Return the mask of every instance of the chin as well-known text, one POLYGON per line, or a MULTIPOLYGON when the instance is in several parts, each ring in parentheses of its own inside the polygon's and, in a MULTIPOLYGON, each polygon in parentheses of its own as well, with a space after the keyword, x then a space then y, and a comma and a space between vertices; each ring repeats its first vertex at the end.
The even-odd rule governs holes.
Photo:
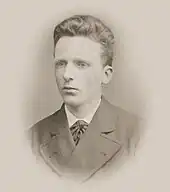
POLYGON ((65 104, 69 105, 70 106, 75 107, 79 106, 83 104, 83 102, 81 102, 80 98, 79 98, 75 96, 64 96, 63 99, 65 104))

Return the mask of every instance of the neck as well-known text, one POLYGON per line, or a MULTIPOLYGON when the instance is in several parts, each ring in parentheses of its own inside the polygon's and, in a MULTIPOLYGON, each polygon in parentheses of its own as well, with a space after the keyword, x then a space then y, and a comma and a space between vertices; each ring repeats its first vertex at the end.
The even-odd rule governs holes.
POLYGON ((71 106, 66 104, 66 105, 68 109, 75 117, 79 118, 83 118, 87 116, 92 110, 93 109, 97 106, 99 101, 100 101, 101 97, 98 98, 92 101, 79 106, 71 106))

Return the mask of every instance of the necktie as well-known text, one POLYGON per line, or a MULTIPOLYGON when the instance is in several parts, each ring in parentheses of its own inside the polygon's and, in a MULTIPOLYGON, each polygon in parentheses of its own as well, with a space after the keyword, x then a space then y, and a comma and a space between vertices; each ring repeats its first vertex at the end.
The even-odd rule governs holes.
POLYGON ((72 132, 73 139, 76 145, 77 145, 81 137, 86 130, 88 126, 88 125, 85 121, 81 120, 78 120, 77 122, 73 124, 70 128, 71 134, 72 132))

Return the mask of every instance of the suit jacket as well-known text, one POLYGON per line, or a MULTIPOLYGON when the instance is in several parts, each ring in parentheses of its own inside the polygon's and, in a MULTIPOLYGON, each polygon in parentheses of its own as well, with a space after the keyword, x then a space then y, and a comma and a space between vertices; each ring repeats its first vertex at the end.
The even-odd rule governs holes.
POLYGON ((135 147, 138 140, 136 136, 137 126, 137 118, 120 108, 112 105, 106 100, 102 97, 101 103, 87 129, 77 146, 75 146, 71 133, 69 129, 66 114, 64 108, 64 103, 61 108, 61 109, 36 124, 31 128, 32 138, 32 147, 35 154, 43 159, 48 166, 55 172, 59 175, 62 176, 81 179, 79 180, 84 181, 90 178, 98 172, 98 171, 111 164, 115 161, 120 159, 123 154, 126 155, 130 154, 135 147))

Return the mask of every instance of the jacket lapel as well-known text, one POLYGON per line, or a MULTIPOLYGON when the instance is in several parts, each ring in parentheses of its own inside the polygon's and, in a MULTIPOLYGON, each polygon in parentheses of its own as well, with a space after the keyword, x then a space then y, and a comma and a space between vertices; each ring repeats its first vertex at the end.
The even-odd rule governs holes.
POLYGON ((76 174, 80 172, 84 177, 84 179, 86 179, 95 173, 118 153, 121 148, 121 144, 117 138, 116 132, 117 134, 116 127, 117 118, 116 111, 114 114, 112 109, 109 114, 109 110, 111 106, 103 97, 100 106, 96 112, 88 128, 83 137, 80 141, 78 145, 73 152, 69 162, 68 167, 72 168, 76 174))
POLYGON ((63 104, 60 110, 55 114, 54 115, 52 120, 49 126, 46 128, 45 135, 48 135, 48 139, 47 142, 43 142, 40 146, 40 151, 41 155, 47 164, 55 171, 60 175, 62 175, 63 169, 64 167, 68 162, 73 151, 75 147, 74 142, 68 128, 68 123, 64 108, 64 104, 63 104))

